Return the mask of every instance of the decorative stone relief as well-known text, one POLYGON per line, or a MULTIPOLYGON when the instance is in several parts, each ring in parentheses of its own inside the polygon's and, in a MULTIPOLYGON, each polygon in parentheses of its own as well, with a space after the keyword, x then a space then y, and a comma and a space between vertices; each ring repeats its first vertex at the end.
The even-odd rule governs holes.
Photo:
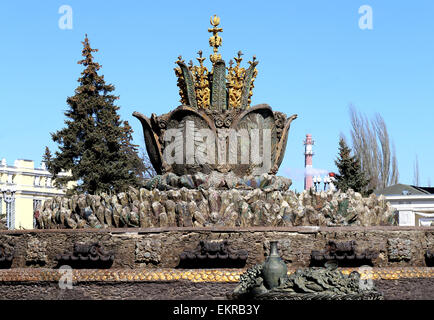
MULTIPOLYGON (((396 225, 394 209, 387 202, 383 205, 383 196, 377 197, 373 195, 367 198, 361 198, 359 194, 351 190, 344 192, 320 192, 304 191, 297 194, 280 185, 281 190, 268 189, 267 183, 273 180, 283 181, 268 175, 264 175, 248 181, 249 189, 231 188, 238 183, 231 183, 225 178, 226 189, 189 189, 185 187, 166 190, 142 188, 138 190, 130 187, 129 191, 115 195, 103 194, 99 196, 86 195, 49 199, 44 202, 37 218, 37 228, 42 229, 65 228, 80 228, 139 227, 143 228, 160 227, 202 227, 223 226, 229 227, 282 226, 338 226, 355 225, 362 226, 385 225, 396 225), (365 208, 358 213, 357 207, 365 208), (346 206, 341 205, 345 200, 346 206)), ((217 175, 209 175, 213 185, 219 185, 217 175)), ((202 181, 197 174, 193 180, 202 185, 202 181)), ((176 177, 172 174, 165 178, 176 177)), ((169 180, 166 184, 172 184, 169 180)))
MULTIPOLYGON (((276 264, 270 273, 268 266, 270 260, 264 262, 256 265, 246 270, 240 277, 239 284, 229 296, 233 299, 286 300, 383 300, 383 294, 376 290, 373 285, 367 285, 362 281, 360 272, 354 271, 347 275, 337 268, 337 264, 329 264, 324 268, 310 267, 312 268, 302 268, 297 270, 289 276, 282 277, 278 272, 279 269, 276 264), (273 286, 269 286, 270 280, 276 280, 273 286)), ((272 246, 274 253, 270 253, 270 258, 276 258, 276 246, 272 246)), ((354 248, 354 244, 349 242, 350 251, 354 248)))
POLYGON ((56 255, 56 259, 59 263, 59 265, 65 264, 77 268, 91 268, 96 267, 101 268, 106 267, 110 267, 114 260, 114 256, 113 252, 108 251, 98 242, 91 243, 74 243, 73 250, 71 251, 66 251, 65 253, 56 255))
POLYGON ((202 267, 200 268, 208 267, 223 267, 227 268, 234 267, 242 267, 246 262, 248 255, 248 251, 243 249, 239 250, 233 249, 227 240, 219 240, 205 241, 201 240, 198 245, 194 250, 186 250, 180 254, 180 267, 202 267))
MULTIPOLYGON (((282 259, 287 263, 293 262, 292 261, 294 254, 293 249, 291 246, 291 240, 289 239, 280 239, 277 244, 278 250, 282 259)), ((270 241, 266 240, 263 244, 264 251, 265 253, 265 257, 268 257, 268 253, 270 252, 270 241)))
POLYGON ((40 240, 37 238, 31 238, 28 242, 27 246, 26 255, 26 262, 29 264, 35 264, 42 265, 46 264, 47 260, 47 256, 46 252, 47 242, 42 240, 40 240))
POLYGON ((311 262, 312 266, 322 266, 326 263, 330 261, 334 261, 340 266, 352 267, 366 265, 372 265, 372 260, 377 258, 380 252, 370 249, 366 249, 362 251, 357 250, 357 244, 354 240, 342 242, 338 242, 331 240, 326 244, 325 249, 320 251, 316 250, 312 250, 311 257, 311 262))
POLYGON ((411 240, 407 239, 395 238, 391 238, 387 240, 387 243, 388 257, 390 261, 394 261, 411 260, 412 256, 411 247, 411 240))
POLYGON ((160 240, 150 239, 144 239, 136 242, 135 251, 135 258, 136 262, 140 262, 148 264, 159 264, 161 261, 161 257, 162 245, 160 240))

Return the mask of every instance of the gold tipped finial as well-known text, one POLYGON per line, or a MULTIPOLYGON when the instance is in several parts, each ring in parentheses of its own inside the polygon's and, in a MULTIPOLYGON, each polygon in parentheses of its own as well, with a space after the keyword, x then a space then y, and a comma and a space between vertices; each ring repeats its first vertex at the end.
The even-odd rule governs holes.
POLYGON ((200 56, 197 58, 196 58, 200 64, 201 67, 203 67, 203 61, 207 58, 202 57, 202 50, 199 50, 197 54, 200 56))
POLYGON ((257 73, 256 65, 259 64, 255 56, 247 63, 250 65, 247 69, 241 66, 244 54, 239 50, 237 54, 226 66, 218 50, 222 43, 222 39, 218 34, 224 30, 220 26, 220 19, 217 15, 213 15, 210 19, 211 28, 208 28, 208 32, 212 33, 209 39, 209 44, 213 49, 213 53, 209 56, 212 63, 212 69, 208 71, 204 63, 206 59, 203 55, 202 49, 198 51, 196 59, 200 65, 194 65, 192 60, 185 62, 181 55, 176 62, 175 73, 178 79, 178 86, 182 104, 201 109, 231 109, 240 108, 244 109, 248 108, 251 102, 252 91, 257 73))
POLYGON ((240 57, 244 54, 240 51, 242 50, 238 51, 237 56, 238 54, 238 58, 234 58, 236 61, 238 67, 239 67, 241 62, 243 59, 240 57))
MULTIPOLYGON (((220 22, 220 18, 216 15, 214 15, 214 16, 210 18, 210 22, 212 26, 216 27, 218 26, 220 22)), ((86 35, 87 37, 87 34, 86 35)))
POLYGON ((213 28, 208 29, 208 32, 212 32, 213 34, 209 39, 209 43, 212 48, 213 46, 213 50, 214 54, 210 55, 210 60, 214 63, 220 60, 221 60, 221 56, 218 52, 218 47, 222 45, 222 39, 218 34, 219 32, 223 32, 223 30, 224 29, 216 27, 220 24, 220 18, 216 15, 214 15, 214 16, 210 18, 210 22, 213 27, 213 28))

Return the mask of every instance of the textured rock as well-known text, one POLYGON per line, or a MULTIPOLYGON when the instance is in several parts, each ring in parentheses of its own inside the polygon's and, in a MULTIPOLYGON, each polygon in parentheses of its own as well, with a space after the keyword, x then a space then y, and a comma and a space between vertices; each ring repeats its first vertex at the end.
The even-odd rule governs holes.
POLYGON ((47 261, 47 242, 34 237, 31 237, 28 241, 27 245, 26 254, 26 262, 30 264, 35 264, 44 265, 47 261))
POLYGON ((135 261, 138 262, 157 265, 161 262, 161 255, 162 245, 160 240, 148 239, 142 239, 144 240, 137 241, 135 247, 135 261))
POLYGON ((390 261, 395 261, 410 260, 412 257, 412 253, 411 251, 412 247, 411 240, 407 239, 397 238, 391 238, 387 240, 388 252, 388 256, 390 261))
MULTIPOLYGON (((44 229, 57 228, 76 228, 91 227, 95 228, 112 227, 160 227, 171 226, 175 227, 208 226, 288 226, 339 226, 356 225, 360 226, 397 225, 397 218, 393 208, 380 196, 371 195, 366 198, 349 189, 347 193, 327 191, 323 192, 304 191, 298 195, 289 190, 259 189, 222 189, 208 188, 190 189, 183 187, 177 189, 163 190, 142 188, 137 190, 131 188, 127 193, 122 193, 110 197, 106 195, 99 196, 85 195, 52 199, 45 201, 37 218, 38 228, 44 229)), ((197 173, 191 180, 197 184, 205 178, 197 173)), ((261 181, 273 181, 273 177, 263 176, 261 181)))

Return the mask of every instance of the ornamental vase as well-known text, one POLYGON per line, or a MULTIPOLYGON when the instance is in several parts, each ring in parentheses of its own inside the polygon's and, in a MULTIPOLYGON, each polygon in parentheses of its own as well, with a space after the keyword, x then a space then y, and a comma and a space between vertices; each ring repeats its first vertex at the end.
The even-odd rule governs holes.
POLYGON ((271 289, 279 286, 281 278, 287 278, 287 266, 281 258, 278 252, 277 241, 270 241, 270 254, 264 264, 263 269, 264 283, 267 289, 271 289))

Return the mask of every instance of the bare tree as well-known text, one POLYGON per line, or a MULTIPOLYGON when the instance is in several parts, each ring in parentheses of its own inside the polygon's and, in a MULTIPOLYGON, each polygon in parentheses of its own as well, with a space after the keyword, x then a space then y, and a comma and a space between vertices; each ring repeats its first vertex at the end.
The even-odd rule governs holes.
POLYGON ((364 115, 357 111, 355 107, 350 104, 350 114, 352 129, 351 128, 352 147, 354 154, 360 159, 362 169, 369 178, 370 182, 368 187, 374 190, 383 188, 397 183, 399 175, 394 143, 391 147, 390 139, 384 119, 377 113, 371 121, 364 115))
POLYGON ((157 174, 154 168, 144 147, 141 147, 139 157, 142 161, 140 169, 141 174, 141 178, 146 179, 152 178, 153 177, 157 175, 157 174))
POLYGON ((414 168, 413 183, 415 186, 419 186, 420 181, 419 170, 418 157, 416 153, 416 156, 414 164, 414 168))

